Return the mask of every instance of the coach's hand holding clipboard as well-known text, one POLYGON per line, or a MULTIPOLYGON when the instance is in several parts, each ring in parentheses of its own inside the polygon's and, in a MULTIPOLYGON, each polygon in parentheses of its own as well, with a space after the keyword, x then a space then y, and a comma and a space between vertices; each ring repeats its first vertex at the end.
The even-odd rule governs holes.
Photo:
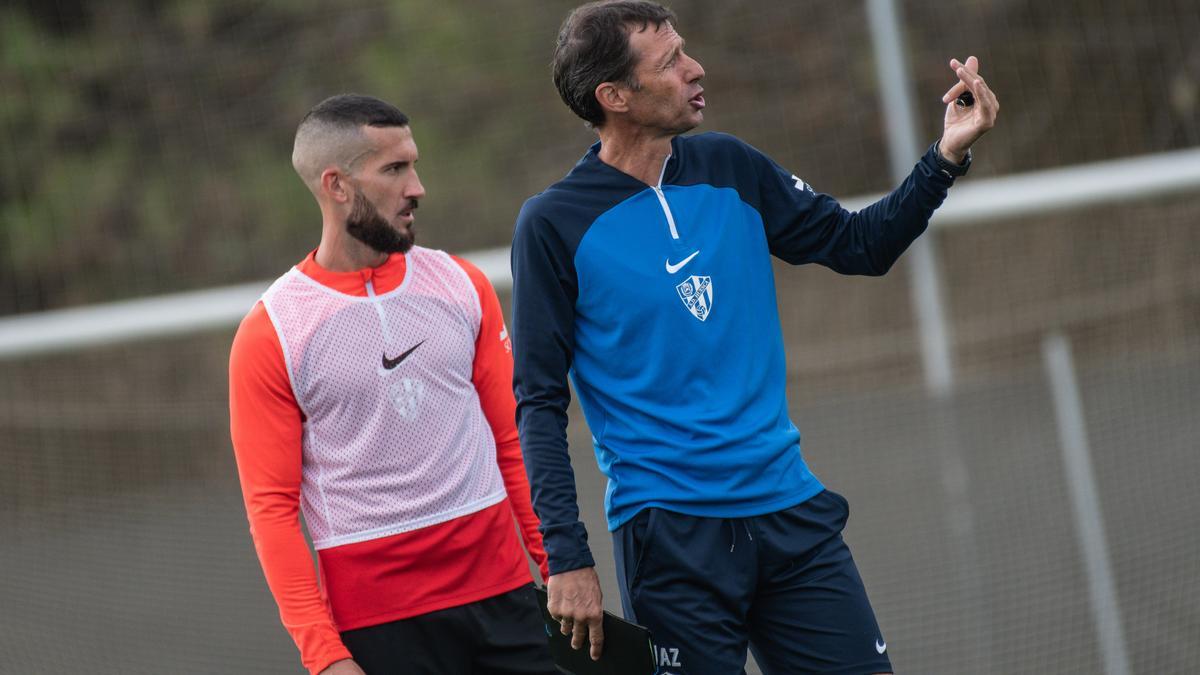
MULTIPOLYGON (((548 607, 549 596, 546 588, 536 588, 551 652, 557 668, 572 675, 651 675, 657 670, 650 633, 646 628, 626 621, 606 611, 595 621, 589 624, 587 633, 575 630, 574 622, 568 627, 565 622, 552 615, 548 607), (591 647, 586 650, 582 648, 586 645, 591 647), (578 649, 572 645, 577 642, 578 649)), ((583 568, 590 572, 595 579, 594 568, 583 568)), ((599 587, 596 579, 597 592, 599 587)))
POLYGON ((586 645, 592 660, 598 660, 603 651, 604 637, 601 587, 594 567, 586 566, 552 575, 547 579, 546 588, 548 598, 547 609, 553 619, 559 624, 557 632, 570 637, 571 647, 577 651, 586 645))

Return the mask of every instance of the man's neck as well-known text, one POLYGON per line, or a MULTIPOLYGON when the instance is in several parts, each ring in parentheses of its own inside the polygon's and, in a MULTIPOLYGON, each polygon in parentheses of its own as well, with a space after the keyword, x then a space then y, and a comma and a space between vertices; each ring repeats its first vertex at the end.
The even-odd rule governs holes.
POLYGON ((366 268, 378 267, 388 260, 389 255, 373 249, 349 235, 342 224, 332 223, 324 223, 321 240, 315 255, 315 261, 320 267, 333 272, 350 272, 366 268))
POLYGON ((671 142, 674 135, 664 135, 661 131, 642 128, 638 129, 626 129, 607 125, 598 129, 601 142, 599 157, 603 162, 651 186, 655 186, 659 184, 665 162, 671 153, 671 142))

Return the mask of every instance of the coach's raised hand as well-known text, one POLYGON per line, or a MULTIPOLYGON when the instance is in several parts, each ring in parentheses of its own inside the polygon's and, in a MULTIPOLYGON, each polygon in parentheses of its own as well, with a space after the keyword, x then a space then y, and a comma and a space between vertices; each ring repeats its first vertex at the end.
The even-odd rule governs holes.
POLYGON ((548 604, 547 608, 551 616, 559 621, 562 634, 572 636, 572 649, 580 649, 590 642, 590 656, 594 661, 600 658, 604 642, 602 596, 597 574, 593 567, 585 567, 549 576, 547 583, 548 604))
POLYGON ((946 159, 957 164, 962 164, 967 152, 975 141, 994 126, 999 108, 998 99, 979 74, 979 60, 972 55, 964 63, 952 58, 948 64, 960 80, 942 97, 946 106, 943 135, 939 145, 940 154, 946 159), (965 91, 970 91, 975 101, 971 106, 956 105, 956 99, 965 91))

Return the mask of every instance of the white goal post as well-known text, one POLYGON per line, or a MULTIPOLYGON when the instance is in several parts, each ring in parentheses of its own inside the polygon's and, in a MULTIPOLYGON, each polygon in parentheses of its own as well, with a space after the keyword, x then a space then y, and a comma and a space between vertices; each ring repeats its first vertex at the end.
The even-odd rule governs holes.
MULTIPOLYGON (((1130 201, 1200 188, 1200 148, 1183 150, 972 181, 956 186, 932 220, 933 228, 947 228, 1108 203, 1130 201)), ((235 325, 270 284, 270 280, 217 288, 0 318, 0 359, 11 359, 135 340, 187 334, 235 325)), ((487 275, 499 292, 510 289, 512 281, 507 246, 463 254, 487 275)), ((846 209, 859 210, 881 197, 880 193, 841 200, 846 209)))

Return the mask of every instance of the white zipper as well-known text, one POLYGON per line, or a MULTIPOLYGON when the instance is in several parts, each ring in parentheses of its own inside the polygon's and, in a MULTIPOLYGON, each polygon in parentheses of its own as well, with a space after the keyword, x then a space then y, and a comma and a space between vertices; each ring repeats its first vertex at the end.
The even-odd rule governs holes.
POLYGON ((666 168, 671 156, 669 153, 664 161, 657 185, 651 187, 656 194, 667 220, 672 238, 678 240, 679 237, 673 216, 661 187, 666 168))
POLYGON ((381 303, 375 293, 372 281, 366 281, 365 284, 368 296, 372 301, 380 320, 386 344, 390 346, 394 343, 390 331, 386 315, 381 303))

